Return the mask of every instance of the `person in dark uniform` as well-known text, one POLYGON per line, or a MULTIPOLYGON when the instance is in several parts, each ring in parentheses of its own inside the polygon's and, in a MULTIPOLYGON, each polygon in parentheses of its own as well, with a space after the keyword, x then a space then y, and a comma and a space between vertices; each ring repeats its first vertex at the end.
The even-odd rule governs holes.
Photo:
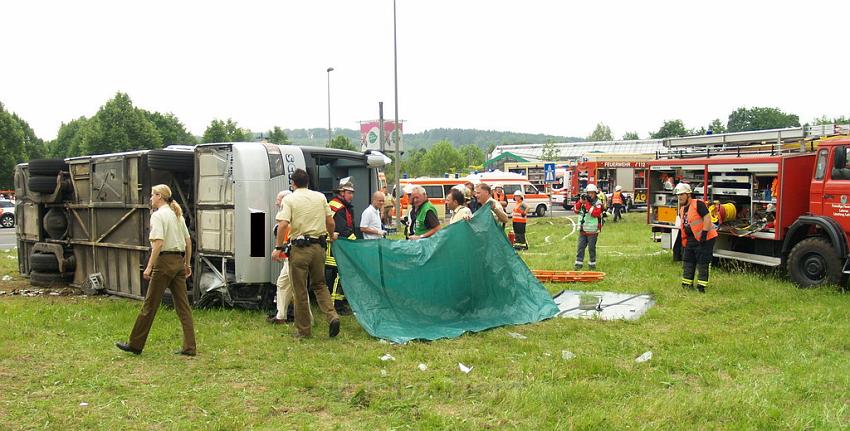
MULTIPOLYGON (((328 203, 334 215, 335 230, 333 234, 334 239, 342 238, 355 239, 354 222, 354 210, 351 202, 354 196, 355 189, 350 177, 341 178, 338 188, 334 190, 337 194, 328 203)), ((351 310, 345 298, 336 263, 331 247, 328 247, 326 257, 326 278, 337 313, 341 315, 351 315, 351 310)))
POLYGON ((192 273, 191 265, 192 243, 180 206, 173 200, 170 188, 166 185, 162 184, 152 187, 150 201, 151 210, 149 239, 151 243, 151 253, 143 276, 149 283, 145 299, 127 343, 117 342, 115 346, 124 351, 136 354, 141 354, 166 287, 171 291, 175 310, 181 323, 183 331, 183 347, 174 353, 189 356, 196 356, 196 347, 192 315, 188 300, 186 280, 192 273))
POLYGON ((681 240, 683 248, 683 271, 682 284, 684 288, 692 289, 695 285, 699 292, 704 293, 708 286, 710 267, 713 256, 713 249, 718 235, 713 223, 708 209, 703 201, 692 198, 692 190, 689 184, 680 183, 675 187, 674 192, 678 197, 679 207, 679 218, 681 222, 681 240), (699 275, 695 280, 695 272, 699 275))

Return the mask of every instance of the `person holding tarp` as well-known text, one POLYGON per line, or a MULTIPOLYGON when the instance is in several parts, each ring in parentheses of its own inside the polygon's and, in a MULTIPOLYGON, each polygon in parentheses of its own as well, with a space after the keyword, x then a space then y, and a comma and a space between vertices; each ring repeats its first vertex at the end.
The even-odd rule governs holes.
POLYGON ((119 342, 115 345, 121 350, 138 355, 142 353, 154 319, 160 305, 166 287, 171 291, 175 310, 181 323, 183 331, 183 347, 174 353, 187 356, 196 356, 196 346, 192 315, 188 300, 186 280, 192 273, 191 264, 192 242, 179 204, 173 200, 171 190, 166 184, 160 184, 151 188, 150 204, 151 208, 149 239, 151 243, 151 253, 143 275, 149 282, 145 299, 127 343, 119 342))
POLYGON ((468 220, 472 217, 472 213, 470 209, 464 205, 465 201, 465 197, 462 191, 457 188, 452 188, 447 196, 446 203, 446 207, 453 213, 449 224, 453 224, 461 221, 468 220))
POLYGON ((412 205, 408 216, 406 233, 407 238, 413 240, 427 238, 435 234, 441 227, 436 208, 428 199, 426 191, 421 185, 414 185, 411 189, 411 199, 412 205))
POLYGON ((479 183, 476 188, 476 199, 480 207, 489 207, 489 209, 492 213, 495 222, 503 227, 508 222, 509 218, 503 209, 501 204, 492 197, 492 191, 489 185, 485 183, 479 183))
POLYGON ((603 202, 597 197, 598 189, 594 184, 588 184, 585 189, 585 193, 581 195, 579 200, 574 207, 575 212, 579 217, 579 231, 577 253, 575 263, 575 270, 582 270, 584 262, 585 249, 589 250, 589 270, 596 270, 596 245, 602 224, 603 202))
POLYGON ((679 208, 679 219, 681 223, 681 241, 683 249, 683 269, 682 286, 687 289, 692 289, 695 283, 698 291, 704 293, 708 285, 710 266, 713 256, 713 249, 718 235, 708 209, 703 201, 691 198, 692 190, 688 183, 678 183, 673 192, 678 196, 679 208), (695 272, 698 272, 698 278, 695 279, 695 272))

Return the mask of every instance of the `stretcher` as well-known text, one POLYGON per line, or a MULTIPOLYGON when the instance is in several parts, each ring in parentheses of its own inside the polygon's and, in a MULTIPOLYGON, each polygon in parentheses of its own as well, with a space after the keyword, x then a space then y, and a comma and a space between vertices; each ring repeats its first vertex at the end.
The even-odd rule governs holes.
POLYGON ((532 270, 533 275, 541 282, 592 282, 604 280, 605 272, 591 271, 574 271, 552 270, 532 270))

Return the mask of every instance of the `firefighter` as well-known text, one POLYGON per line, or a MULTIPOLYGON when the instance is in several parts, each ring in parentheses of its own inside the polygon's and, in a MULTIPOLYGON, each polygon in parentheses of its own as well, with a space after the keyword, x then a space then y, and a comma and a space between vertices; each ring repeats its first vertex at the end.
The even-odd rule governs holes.
POLYGON ((575 270, 581 270, 583 267, 585 248, 589 250, 589 270, 596 270, 596 244, 602 223, 603 203, 597 196, 598 190, 594 184, 587 184, 585 191, 586 193, 581 195, 579 200, 573 208, 578 215, 579 223, 579 233, 576 259, 575 262, 575 270))
MULTIPOLYGON (((330 208, 334 215, 335 230, 333 234, 334 239, 342 238, 355 239, 354 228, 354 215, 353 206, 351 202, 354 196, 355 189, 350 177, 341 178, 338 188, 333 191, 337 194, 328 203, 330 208)), ((343 288, 338 275, 338 269, 332 251, 332 247, 328 246, 326 254, 326 279, 336 311, 339 315, 350 315, 351 311, 345 298, 343 288)))
POLYGON ((718 235, 708 209, 703 201, 692 198, 692 190, 689 184, 679 183, 673 191, 678 196, 679 208, 679 218, 681 222, 681 240, 683 248, 683 273, 682 284, 684 288, 692 289, 695 285, 699 292, 704 293, 708 286, 710 267, 713 256, 713 249, 718 235), (695 273, 699 274, 695 280, 695 273))
POLYGON ((515 237, 514 244, 514 248, 520 250, 528 250, 528 245, 526 240, 527 206, 524 202, 524 196, 521 190, 514 191, 515 206, 512 215, 512 224, 515 237))
POLYGON ((494 186, 493 197, 497 202, 501 204, 503 210, 507 211, 506 210, 508 203, 506 195, 502 184, 495 184, 494 186))
POLYGON ((617 185, 611 199, 613 208, 613 222, 617 222, 618 220, 622 219, 622 212, 625 199, 624 198, 622 192, 622 186, 617 185))

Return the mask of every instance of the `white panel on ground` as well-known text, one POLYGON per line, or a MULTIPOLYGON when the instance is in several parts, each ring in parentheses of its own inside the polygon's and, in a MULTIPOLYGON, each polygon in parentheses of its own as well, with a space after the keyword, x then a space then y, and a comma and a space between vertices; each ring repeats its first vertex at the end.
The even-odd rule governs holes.
POLYGON ((553 298, 559 309, 558 317, 581 318, 609 320, 635 320, 642 316, 646 311, 654 305, 654 300, 651 295, 646 293, 640 294, 605 292, 588 292, 565 290, 553 298))

